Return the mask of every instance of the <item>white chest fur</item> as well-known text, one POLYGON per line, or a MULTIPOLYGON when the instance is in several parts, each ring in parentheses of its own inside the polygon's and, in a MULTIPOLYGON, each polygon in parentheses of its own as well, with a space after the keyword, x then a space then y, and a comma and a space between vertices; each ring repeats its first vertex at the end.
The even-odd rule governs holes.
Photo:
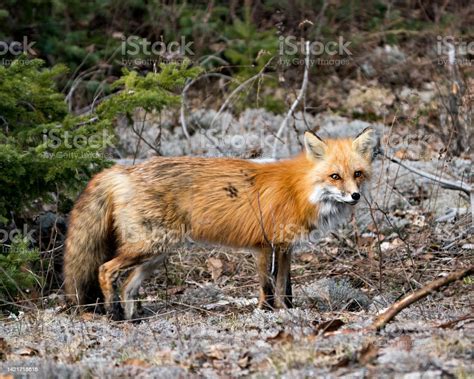
POLYGON ((344 197, 337 188, 330 186, 322 187, 316 186, 311 194, 309 198, 310 203, 319 206, 319 212, 314 223, 316 229, 323 232, 337 229, 341 225, 347 222, 350 215, 352 206, 344 201, 344 197))
POLYGON ((319 212, 318 217, 316 221, 316 227, 321 231, 328 231, 337 229, 341 225, 348 222, 351 211, 351 205, 348 204, 330 200, 324 200, 319 203, 319 212))

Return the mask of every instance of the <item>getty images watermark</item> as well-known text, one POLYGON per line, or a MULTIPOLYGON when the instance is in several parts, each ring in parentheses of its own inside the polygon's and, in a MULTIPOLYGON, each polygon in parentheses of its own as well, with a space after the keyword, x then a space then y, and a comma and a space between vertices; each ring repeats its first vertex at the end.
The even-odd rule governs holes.
POLYGON ((164 42, 163 40, 157 41, 153 41, 137 36, 130 36, 128 37, 122 37, 121 51, 122 57, 122 63, 127 66, 136 65, 151 65, 164 62, 182 61, 186 57, 188 59, 196 54, 192 49, 193 41, 186 41, 185 36, 181 36, 179 41, 164 42))
MULTIPOLYGON (((337 40, 324 42, 318 41, 309 41, 309 53, 310 57, 309 62, 309 66, 320 65, 332 65, 339 66, 349 64, 350 60, 347 58, 343 58, 353 55, 349 48, 351 42, 344 40, 344 36, 339 36, 337 40)), ((279 36, 279 63, 284 66, 297 65, 305 65, 306 47, 306 41, 302 38, 298 38, 294 36, 279 36)))

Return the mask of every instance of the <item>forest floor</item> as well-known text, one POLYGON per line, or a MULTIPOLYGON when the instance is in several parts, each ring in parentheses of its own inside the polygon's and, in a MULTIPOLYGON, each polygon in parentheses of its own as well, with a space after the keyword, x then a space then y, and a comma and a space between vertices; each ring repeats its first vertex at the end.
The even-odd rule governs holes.
POLYGON ((407 308, 380 332, 368 332, 363 330, 386 305, 405 292, 408 286, 417 287, 430 280, 472 261, 472 251, 461 251, 454 257, 432 248, 411 258, 402 253, 388 253, 383 269, 382 290, 378 288, 378 263, 375 259, 346 250, 335 240, 327 240, 318 253, 302 252, 296 255, 292 270, 294 281, 295 309, 272 312, 256 309, 257 287, 251 254, 243 251, 193 248, 175 255, 168 264, 168 274, 157 275, 140 295, 149 316, 139 322, 112 322, 105 316, 91 313, 69 314, 63 312, 56 295, 44 299, 44 306, 35 311, 25 311, 1 325, 0 352, 5 360, 0 362, 0 372, 6 377, 76 378, 85 377, 115 378, 122 377, 278 377, 295 378, 318 377, 346 377, 467 378, 473 376, 474 322, 472 311, 472 281, 459 282, 407 308), (165 286, 164 282, 175 275, 187 278, 181 285, 165 286), (360 332, 344 334, 345 329, 360 329, 360 332))

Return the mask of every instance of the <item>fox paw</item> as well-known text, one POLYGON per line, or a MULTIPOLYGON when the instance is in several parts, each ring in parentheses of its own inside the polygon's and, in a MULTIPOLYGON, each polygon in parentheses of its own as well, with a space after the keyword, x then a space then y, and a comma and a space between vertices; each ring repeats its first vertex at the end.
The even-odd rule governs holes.
POLYGON ((111 307, 108 312, 110 316, 113 321, 119 321, 124 320, 124 313, 123 309, 118 301, 114 301, 116 302, 113 302, 111 307))

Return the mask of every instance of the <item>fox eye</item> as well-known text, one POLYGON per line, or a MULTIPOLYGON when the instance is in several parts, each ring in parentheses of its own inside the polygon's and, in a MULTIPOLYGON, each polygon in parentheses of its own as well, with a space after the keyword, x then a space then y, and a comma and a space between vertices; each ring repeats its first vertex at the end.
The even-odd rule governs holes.
POLYGON ((362 172, 360 171, 355 171, 354 173, 354 177, 357 177, 355 178, 360 177, 362 176, 362 172))
POLYGON ((340 175, 336 173, 331 174, 330 176, 333 180, 337 180, 341 179, 340 175))

